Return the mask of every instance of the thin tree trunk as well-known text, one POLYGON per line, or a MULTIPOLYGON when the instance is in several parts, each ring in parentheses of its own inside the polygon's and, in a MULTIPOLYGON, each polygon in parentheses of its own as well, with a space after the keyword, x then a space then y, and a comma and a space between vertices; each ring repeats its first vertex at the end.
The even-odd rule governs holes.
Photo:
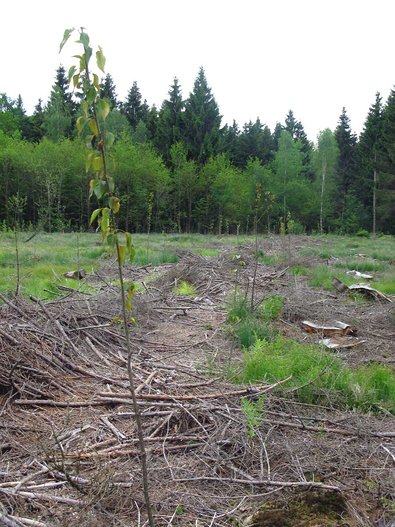
POLYGON ((320 233, 323 234, 323 201, 325 189, 325 184, 327 167, 327 163, 326 159, 324 159, 322 169, 322 181, 321 188, 320 209, 320 233))

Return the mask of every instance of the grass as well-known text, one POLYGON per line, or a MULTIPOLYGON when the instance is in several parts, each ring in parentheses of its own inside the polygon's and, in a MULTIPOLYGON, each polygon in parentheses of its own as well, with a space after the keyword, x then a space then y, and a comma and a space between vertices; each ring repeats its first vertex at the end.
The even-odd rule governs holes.
POLYGON ((309 269, 307 273, 309 281, 309 285, 313 287, 318 287, 329 291, 335 289, 332 282, 335 277, 348 286, 354 283, 369 283, 372 287, 385 294, 395 294, 395 272, 388 271, 390 272, 381 273, 381 277, 377 275, 377 279, 369 282, 363 279, 354 277, 341 270, 342 266, 331 267, 326 265, 319 265, 310 269, 309 269))
POLYGON ((239 344, 243 348, 248 348, 253 345, 256 341, 261 340, 271 341, 277 335, 277 331, 271 323, 274 320, 280 316, 284 301, 281 296, 273 295, 266 298, 264 302, 255 310, 251 309, 249 301, 243 296, 233 297, 228 307, 228 321, 231 325, 233 335, 235 336, 239 344))
MULTIPOLYGON (((391 262, 394 258, 394 237, 388 236, 365 238, 328 235, 311 237, 312 243, 318 239, 321 243, 306 244, 299 252, 300 256, 307 255, 327 259, 333 256, 341 259, 331 267, 325 265, 307 268, 295 264, 289 271, 295 275, 306 275, 311 286, 332 290, 332 280, 334 275, 348 285, 357 281, 342 271, 348 269, 375 273, 373 287, 387 294, 395 294, 395 267, 391 262), (367 254, 364 258, 356 255, 367 254)), ((48 289, 57 281, 54 273, 60 277, 64 272, 81 267, 89 272, 97 268, 103 255, 103 247, 95 245, 99 240, 99 235, 94 233, 40 234, 27 243, 22 242, 30 235, 26 233, 20 233, 20 249, 22 294, 42 297, 50 295, 43 290, 48 289)), ((241 244, 254 244, 254 236, 225 236, 190 234, 163 234, 151 233, 148 246, 146 234, 134 234, 133 239, 136 249, 135 265, 151 264, 155 266, 178 261, 177 252, 186 250, 209 257, 218 255, 220 249, 225 246, 231 249, 241 244)), ((15 245, 13 233, 0 233, 0 292, 10 294, 14 292, 16 286, 15 245)), ((266 265, 278 265, 283 259, 280 250, 278 254, 266 254, 260 250, 259 261, 266 265)), ((62 277, 62 284, 73 287, 81 285, 72 280, 64 281, 62 277)))
POLYGON ((180 283, 175 289, 176 294, 183 296, 196 296, 197 292, 195 286, 186 281, 181 281, 180 283))
POLYGON ((335 277, 347 285, 351 285, 353 283, 358 283, 351 276, 332 267, 325 265, 318 265, 308 270, 309 286, 321 288, 327 290, 334 290, 334 285, 333 287, 332 282, 335 277))
MULTIPOLYGON (((22 294, 27 297, 32 296, 50 298, 56 296, 56 285, 86 290, 89 288, 81 282, 63 277, 63 273, 71 270, 84 269, 88 272, 92 272, 96 267, 104 251, 102 247, 96 245, 99 239, 98 235, 89 233, 49 234, 39 234, 30 241, 25 243, 24 241, 29 235, 25 233, 19 233, 19 250, 22 294)), ((0 235, 0 291, 4 294, 11 294, 15 292, 16 284, 16 271, 15 240, 13 234, 5 233, 0 235)))
POLYGON ((363 410, 382 409, 395 413, 395 373, 391 368, 378 365, 372 365, 354 370, 343 365, 342 361, 332 354, 325 351, 317 346, 300 343, 293 340, 277 336, 270 342, 258 339, 249 349, 245 349, 242 369, 237 380, 242 383, 261 382, 273 383, 291 376, 291 380, 279 388, 284 393, 291 391, 299 401, 311 404, 324 404, 363 410))

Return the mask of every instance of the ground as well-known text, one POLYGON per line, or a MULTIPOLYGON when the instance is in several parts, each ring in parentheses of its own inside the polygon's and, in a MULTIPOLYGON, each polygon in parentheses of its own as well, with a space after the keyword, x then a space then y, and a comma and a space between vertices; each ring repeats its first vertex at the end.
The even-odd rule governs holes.
MULTIPOLYGON (((302 342, 317 340, 317 334, 306 334, 299 323, 305 319, 325 323, 338 319, 354 327, 363 345, 335 352, 351 369, 374 361, 392 367, 395 329, 392 302, 367 300, 309 285, 308 277, 294 270, 324 264, 331 269, 337 261, 330 258, 331 245, 324 239, 293 236, 287 239, 272 237, 259 240, 259 244, 210 240, 213 257, 181 251, 178 263, 126 267, 126 278, 139 284, 132 313, 137 323, 132 325, 133 367, 146 441, 152 502, 156 526, 389 526, 395 521, 394 501, 395 419, 387 410, 364 413, 334 406, 329 399, 319 406, 302 403, 292 394, 267 382, 243 385, 230 382, 242 361, 243 354, 228 328, 226 307, 236 290, 251 295, 257 250, 263 255, 255 273, 255 302, 277 293, 286 300, 276 327, 282 334, 302 342), (264 393, 264 414, 251 430, 243 401, 255 402, 264 393), (196 294, 185 296, 175 292, 183 280, 194 286, 196 294), (323 261, 322 250, 330 253, 323 261)), ((134 416, 130 400, 125 342, 121 319, 116 267, 111 259, 104 260, 97 272, 88 273, 89 290, 80 293, 72 291, 45 303, 3 296, 0 327, 1 448, 0 475, 0 519, 7 525, 66 526, 146 525, 134 416)))

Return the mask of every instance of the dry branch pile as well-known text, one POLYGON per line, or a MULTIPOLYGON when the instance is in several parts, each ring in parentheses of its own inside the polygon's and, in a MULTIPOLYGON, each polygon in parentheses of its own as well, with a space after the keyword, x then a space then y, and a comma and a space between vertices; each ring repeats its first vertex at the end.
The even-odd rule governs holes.
MULTIPOLYGON (((241 525, 256 507, 278 495, 292 497, 308 490, 342 494, 346 504, 341 525, 372 525, 366 511, 378 520, 382 510, 382 497, 391 498, 395 455, 394 419, 386 417, 363 416, 300 404, 274 396, 271 385, 235 386, 205 372, 205 365, 219 353, 223 361, 235 351, 222 330, 225 314, 219 304, 234 286, 235 261, 225 254, 215 259, 185 255, 180 264, 169 268, 154 282, 145 284, 145 292, 136 299, 133 316, 140 322, 133 332, 135 380, 142 412, 156 522, 158 526, 216 526, 241 525), (256 400, 261 393, 266 393, 265 416, 253 434, 248 434, 241 399, 256 400), (192 299, 178 298, 173 291, 176 280, 188 280, 196 286, 199 297, 192 299), (362 499, 363 509, 355 506, 362 499)), ((93 296, 77 294, 46 304, 9 300, 0 307, 0 379, 1 405, 0 524, 16 526, 143 526, 145 521, 138 458, 137 439, 128 387, 124 339, 119 322, 120 301, 109 285, 93 296)), ((283 270, 269 272, 262 266, 257 275, 260 292, 273 288, 273 279, 285 279, 283 270)), ((251 277, 252 259, 243 254, 238 280, 245 287, 251 277)))

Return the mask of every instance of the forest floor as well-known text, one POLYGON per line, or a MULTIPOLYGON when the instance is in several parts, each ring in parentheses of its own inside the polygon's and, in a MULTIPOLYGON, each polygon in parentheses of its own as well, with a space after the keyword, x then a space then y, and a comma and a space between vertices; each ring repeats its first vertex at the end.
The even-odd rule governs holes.
MULTIPOLYGON (((393 526, 395 521, 395 416, 383 408, 364 412, 333 405, 330 395, 319 406, 300 402, 283 378, 246 385, 231 382, 243 362, 243 354, 227 322, 227 307, 236 290, 251 296, 254 274, 256 303, 274 294, 285 298, 281 316, 274 323, 281 334, 302 343, 317 343, 318 335, 304 331, 300 322, 307 320, 324 325, 338 320, 355 328, 360 345, 332 352, 351 368, 377 363, 393 368, 395 335, 394 294, 387 293, 387 299, 365 298, 310 285, 309 270, 324 265, 337 275, 342 256, 332 256, 333 240, 295 236, 287 239, 272 237, 259 240, 260 262, 255 267, 255 245, 210 241, 214 257, 183 251, 178 253, 178 263, 125 267, 126 278, 139 284, 132 313, 138 324, 132 325, 133 365, 148 454, 149 478, 156 526, 235 526, 244 527, 393 526), (264 394, 263 410, 252 426, 247 403, 259 401, 264 394), (178 295, 176 287, 184 281, 195 286, 194 295, 178 295)), ((63 290, 61 297, 43 303, 3 296, 0 314, 0 524, 15 526, 147 526, 143 500, 137 438, 127 376, 127 356, 122 328, 116 267, 112 259, 104 259, 97 272, 87 273, 88 291, 63 290)), ((343 258, 365 259, 357 244, 344 252, 343 258)), ((395 262, 387 258, 384 273, 387 284, 395 262)))

